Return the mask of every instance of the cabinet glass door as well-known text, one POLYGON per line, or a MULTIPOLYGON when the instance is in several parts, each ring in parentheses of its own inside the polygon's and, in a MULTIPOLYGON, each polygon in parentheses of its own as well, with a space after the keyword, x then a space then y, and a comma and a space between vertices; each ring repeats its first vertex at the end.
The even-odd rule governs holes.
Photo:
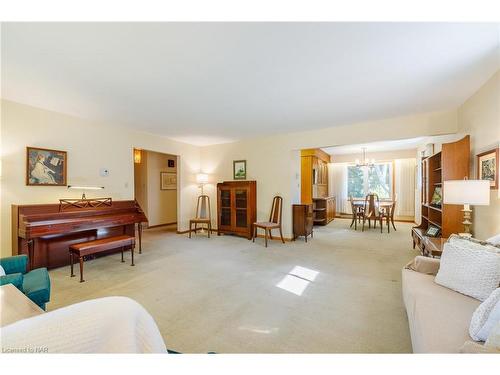
POLYGON ((247 215, 247 209, 248 191, 245 189, 235 189, 235 208, 236 212, 235 217, 236 215, 236 227, 241 228, 247 228, 248 224, 247 215))
POLYGON ((227 189, 221 189, 220 192, 220 199, 221 209, 220 216, 221 214, 220 221, 220 225, 223 226, 231 226, 231 190, 227 189))

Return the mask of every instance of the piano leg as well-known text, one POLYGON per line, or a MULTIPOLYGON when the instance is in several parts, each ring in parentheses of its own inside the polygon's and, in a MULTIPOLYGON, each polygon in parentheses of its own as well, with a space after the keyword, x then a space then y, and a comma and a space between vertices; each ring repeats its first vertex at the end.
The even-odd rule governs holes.
POLYGON ((134 266, 134 246, 132 246, 134 245, 130 246, 131 254, 131 266, 134 266))
POLYGON ((143 253, 142 252, 142 223, 138 223, 138 229, 139 245, 139 254, 143 253))
POLYGON ((34 241, 35 240, 31 239, 27 241, 28 248, 29 266, 29 270, 33 270, 34 268, 34 241))

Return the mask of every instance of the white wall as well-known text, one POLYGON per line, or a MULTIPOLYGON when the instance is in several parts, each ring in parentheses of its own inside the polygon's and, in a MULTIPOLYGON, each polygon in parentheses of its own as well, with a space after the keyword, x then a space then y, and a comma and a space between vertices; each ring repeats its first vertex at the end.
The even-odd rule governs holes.
MULTIPOLYGON (((500 143, 500 69, 472 96, 458 109, 458 122, 459 132, 471 134, 471 167, 470 174, 471 178, 477 178, 477 165, 476 155, 482 152, 490 150, 499 147, 500 143)), ((498 190, 491 190, 490 202, 490 206, 479 206, 473 207, 473 230, 474 236, 481 239, 485 239, 500 233, 500 199, 498 190)))
POLYGON ((105 186, 105 190, 87 194, 91 197, 100 196, 109 196, 116 200, 134 199, 133 168, 133 147, 180 155, 179 176, 179 192, 183 198, 178 205, 178 225, 180 230, 188 229, 188 221, 195 211, 195 198, 198 191, 195 181, 195 175, 199 170, 200 152, 199 148, 162 137, 115 127, 109 124, 97 123, 8 101, 1 100, 2 167, 1 186, 2 191, 1 212, 1 256, 11 255, 11 204, 58 203, 59 198, 78 197, 78 192, 69 190, 65 187, 34 187, 25 185, 26 146, 31 146, 64 150, 68 152, 68 184, 97 185, 105 186), (99 177, 99 170, 103 166, 110 170, 109 177, 99 177))
POLYGON ((171 155, 150 151, 146 151, 147 157, 147 196, 148 212, 149 226, 154 226, 175 223, 177 220, 177 190, 160 190, 160 172, 164 172, 177 173, 177 159, 175 155, 171 155), (168 159, 175 160, 175 167, 168 167, 168 159))
POLYGON ((274 194, 278 194, 284 197, 283 228, 285 237, 291 237, 291 204, 300 202, 300 161, 298 150, 305 148, 310 148, 352 144, 393 139, 401 139, 451 133, 456 132, 457 126, 456 110, 429 114, 422 114, 404 117, 336 127, 326 129, 257 138, 226 144, 209 146, 201 148, 201 164, 203 172, 210 174, 211 185, 207 187, 206 192, 211 195, 212 203, 215 209, 215 186, 217 181, 232 180, 232 160, 247 159, 247 179, 257 181, 257 210, 258 220, 267 219, 274 194))

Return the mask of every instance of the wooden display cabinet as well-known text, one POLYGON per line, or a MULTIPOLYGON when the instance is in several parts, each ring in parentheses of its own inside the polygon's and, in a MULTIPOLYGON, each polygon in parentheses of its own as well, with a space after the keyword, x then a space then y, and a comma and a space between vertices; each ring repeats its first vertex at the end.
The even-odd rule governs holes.
POLYGON ((335 197, 326 197, 324 198, 313 198, 313 210, 314 214, 313 221, 315 225, 326 225, 334 219, 336 214, 336 201, 335 197))
POLYGON ((217 207, 218 235, 222 234, 232 234, 245 237, 248 239, 252 239, 252 225, 256 220, 256 181, 226 181, 217 185, 217 207))

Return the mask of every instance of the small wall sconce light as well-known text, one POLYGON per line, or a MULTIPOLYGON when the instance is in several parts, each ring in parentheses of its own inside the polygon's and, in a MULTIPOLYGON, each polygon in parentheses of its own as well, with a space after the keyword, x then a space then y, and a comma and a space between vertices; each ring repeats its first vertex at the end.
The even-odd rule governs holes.
POLYGON ((139 164, 141 163, 142 157, 142 153, 141 149, 134 149, 134 163, 139 164))
POLYGON ((199 172, 196 176, 196 180, 199 185, 201 189, 201 193, 203 196, 203 189, 204 185, 208 183, 208 174, 200 173, 199 172))

